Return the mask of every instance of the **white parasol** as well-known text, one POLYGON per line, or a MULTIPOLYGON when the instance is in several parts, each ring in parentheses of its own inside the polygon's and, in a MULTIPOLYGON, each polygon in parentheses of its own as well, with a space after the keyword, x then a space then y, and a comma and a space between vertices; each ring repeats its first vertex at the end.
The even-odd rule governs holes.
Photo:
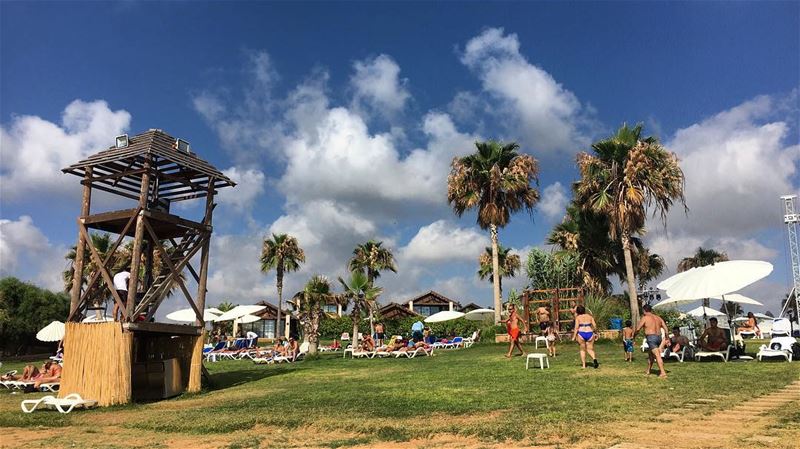
POLYGON ((762 261, 739 260, 722 262, 711 265, 695 268, 670 278, 666 290, 669 297, 685 299, 700 299, 720 296, 735 292, 769 275, 773 269, 772 264, 762 261))
POLYGON ((113 318, 109 317, 101 317, 99 318, 95 315, 91 315, 82 320, 83 323, 96 323, 113 322, 114 320, 113 318))
POLYGON ((465 319, 475 321, 482 321, 487 320, 494 319, 494 309, 488 309, 484 308, 482 309, 478 309, 467 312, 464 316, 465 319))
POLYGON ((36 338, 41 341, 46 342, 53 342, 62 340, 64 338, 65 330, 65 323, 58 321, 53 321, 43 328, 36 334, 36 338))
POLYGON ((448 321, 460 318, 466 315, 462 312, 450 311, 441 311, 430 316, 424 319, 424 323, 434 323, 448 321))
POLYGON ((238 324, 245 324, 255 322, 261 320, 261 318, 257 316, 249 314, 248 314, 239 318, 234 321, 238 324))
POLYGON ((214 319, 214 321, 227 321, 236 319, 242 317, 246 315, 255 313, 265 309, 267 306, 259 305, 239 305, 226 312, 214 319))
POLYGON ((707 307, 700 306, 685 313, 698 318, 708 316, 706 317, 724 316, 724 313, 714 309, 707 307))
POLYGON ((731 294, 725 294, 723 298, 723 296, 716 296, 712 298, 727 302, 752 305, 763 306, 763 304, 755 300, 740 294, 733 293, 731 294))
MULTIPOLYGON (((166 316, 167 319, 180 322, 194 322, 197 318, 193 308, 188 308, 172 312, 166 316)), ((215 308, 208 309, 204 309, 203 316, 204 321, 214 321, 222 312, 215 308)))

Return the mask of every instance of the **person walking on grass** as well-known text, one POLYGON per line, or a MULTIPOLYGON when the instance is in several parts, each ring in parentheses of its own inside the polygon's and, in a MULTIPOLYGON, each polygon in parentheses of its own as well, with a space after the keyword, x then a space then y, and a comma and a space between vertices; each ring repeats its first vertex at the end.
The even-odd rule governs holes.
POLYGON ((594 330, 597 326, 593 316, 587 313, 584 306, 580 305, 575 308, 575 325, 573 331, 573 340, 578 341, 580 348, 580 356, 583 370, 586 368, 586 355, 587 351, 592 358, 594 368, 598 368, 599 364, 593 347, 595 338, 594 330))
POLYGON ((517 312, 515 304, 509 304, 509 315, 507 320, 503 320, 502 323, 506 324, 507 329, 510 340, 509 350, 505 357, 511 359, 514 348, 518 348, 522 356, 526 356, 526 353, 522 347, 519 340, 520 336, 520 329, 517 322, 524 322, 517 312))
POLYGON ((632 357, 634 350, 634 332, 631 320, 625 320, 625 326, 622 331, 623 345, 625 361, 632 362, 632 357))
POLYGON ((548 322, 548 326, 544 332, 549 356, 554 357, 556 356, 556 342, 558 337, 558 333, 555 326, 553 321, 548 322))
POLYGON ((635 331, 634 336, 642 329, 644 329, 646 342, 648 347, 648 368, 645 374, 650 375, 655 360, 659 369, 659 377, 663 378, 667 377, 661 356, 661 347, 662 339, 661 330, 663 329, 665 336, 669 333, 667 326, 662 318, 652 313, 652 307, 647 303, 643 308, 644 314, 635 331))

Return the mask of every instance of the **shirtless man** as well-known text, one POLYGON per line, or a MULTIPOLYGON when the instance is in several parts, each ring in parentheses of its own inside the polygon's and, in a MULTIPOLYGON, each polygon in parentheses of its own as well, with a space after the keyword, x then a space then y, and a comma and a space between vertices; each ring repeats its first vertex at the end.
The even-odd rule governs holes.
POLYGON ((680 328, 676 326, 672 330, 672 336, 664 340, 662 344, 662 350, 667 349, 665 350, 669 351, 664 354, 668 354, 671 352, 678 353, 685 347, 689 345, 688 339, 684 336, 680 334, 680 328))
POLYGON ((710 326, 703 332, 698 341, 702 350, 714 352, 720 351, 724 351, 727 349, 728 343, 724 330, 718 327, 718 319, 712 317, 709 321, 710 326))
POLYGON ((384 325, 381 323, 377 323, 375 326, 376 339, 377 341, 376 342, 378 346, 382 346, 384 341, 385 335, 384 325))
POLYGON ((294 360, 297 356, 299 353, 299 346, 298 342, 293 338, 295 337, 290 336, 288 340, 287 355, 290 359, 294 360))
POLYGON ((519 341, 520 333, 520 329, 518 323, 520 322, 524 323, 523 319, 517 314, 516 307, 514 304, 509 304, 509 316, 507 320, 501 321, 506 324, 508 333, 510 338, 510 345, 509 350, 505 357, 511 358, 514 348, 518 348, 522 356, 525 356, 526 354, 519 341))
POLYGON ((543 336, 545 334, 549 326, 550 318, 550 312, 546 306, 540 306, 534 312, 536 316, 539 323, 540 330, 543 336))
POLYGON ((663 364, 660 347, 662 342, 661 329, 663 329, 666 335, 669 331, 663 319, 652 313, 652 308, 648 303, 643 307, 644 315, 640 321, 634 333, 634 337, 644 327, 646 341, 649 349, 648 356, 648 367, 646 374, 650 376, 654 360, 656 361, 660 372, 659 377, 663 378, 667 377, 663 364))

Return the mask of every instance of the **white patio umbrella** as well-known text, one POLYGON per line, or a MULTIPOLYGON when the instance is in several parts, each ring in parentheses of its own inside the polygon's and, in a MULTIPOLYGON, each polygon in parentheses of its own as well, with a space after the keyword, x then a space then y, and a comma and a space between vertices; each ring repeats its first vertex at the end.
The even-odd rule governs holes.
POLYGON ((211 307, 206 309, 205 310, 215 314, 218 315, 220 315, 224 312, 219 309, 215 307, 211 307))
MULTIPOLYGON (((188 308, 172 312, 166 316, 166 318, 173 321, 184 322, 194 322, 196 319, 196 315, 193 308, 188 308)), ((203 315, 204 321, 214 321, 222 312, 215 308, 213 309, 204 309, 203 315), (214 312, 215 309, 218 312, 214 312)))
POLYGON ((659 308, 669 306, 675 306, 679 305, 694 302, 698 299, 690 299, 688 300, 680 298, 675 298, 669 297, 653 305, 654 308, 659 308))
POLYGON ((657 284, 657 288, 661 290, 666 290, 681 279, 684 276, 690 272, 695 269, 693 268, 684 272, 680 272, 664 280, 657 284))
POLYGON ((65 323, 58 321, 53 321, 36 333, 36 338, 39 340, 45 342, 53 342, 62 340, 64 338, 65 330, 65 323))
POLYGON ((753 299, 740 294, 733 293, 731 294, 726 294, 723 296, 716 296, 712 298, 727 302, 752 305, 763 306, 763 304, 753 299))
POLYGON ((475 321, 482 321, 494 318, 494 310, 492 309, 482 308, 484 309, 478 309, 467 312, 464 316, 465 319, 475 321))
POLYGON ((236 324, 245 324, 255 322, 261 320, 261 318, 257 316, 249 314, 247 314, 235 320, 236 324))
POLYGON ((447 321, 457 319, 466 315, 462 312, 450 311, 441 311, 430 316, 424 319, 424 323, 434 323, 447 321))
POLYGON ((103 317, 97 318, 97 316, 96 315, 92 315, 82 320, 83 323, 96 323, 113 322, 114 320, 113 318, 109 317, 103 317))
POLYGON ((685 313, 695 317, 705 317, 705 316, 709 317, 724 316, 724 313, 714 309, 707 307, 700 306, 685 313))
POLYGON ((246 315, 255 313, 265 309, 267 306, 259 305, 239 305, 215 318, 214 321, 227 321, 236 319, 242 317, 246 315))
POLYGON ((679 277, 668 283, 666 290, 668 297, 686 299, 700 299, 720 296, 735 292, 769 275, 773 269, 772 264, 762 261, 738 260, 733 261, 720 262, 713 265, 695 268, 685 272, 679 277))

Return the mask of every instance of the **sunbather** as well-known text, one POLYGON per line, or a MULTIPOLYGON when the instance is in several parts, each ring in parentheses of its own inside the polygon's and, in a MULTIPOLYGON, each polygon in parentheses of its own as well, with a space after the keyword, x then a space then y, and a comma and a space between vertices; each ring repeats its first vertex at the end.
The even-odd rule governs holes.
POLYGON ((726 336, 724 330, 718 327, 718 322, 717 318, 710 318, 709 322, 710 327, 705 330, 699 338, 698 341, 700 346, 703 350, 712 352, 725 351, 728 345, 728 341, 726 336))
POLYGON ((738 326, 737 331, 740 335, 742 331, 747 332, 752 332, 756 334, 756 336, 760 336, 760 331, 758 327, 756 319, 753 313, 748 311, 747 320, 738 326))
POLYGON ((361 347, 364 351, 370 352, 375 350, 375 343, 373 339, 370 335, 364 335, 362 340, 361 347))
POLYGON ((42 384, 60 382, 60 378, 62 371, 60 364, 49 361, 43 365, 44 370, 40 372, 40 375, 34 379, 34 389, 38 390, 42 384))
POLYGON ((286 351, 286 349, 283 343, 283 339, 284 338, 280 337, 275 340, 275 343, 273 347, 273 352, 279 355, 285 355, 286 351))
POLYGON ((33 381, 41 376, 41 374, 49 369, 49 364, 52 364, 52 361, 48 361, 43 364, 41 369, 40 369, 33 365, 26 365, 23 370, 22 374, 11 374, 3 375, 0 380, 7 381, 33 381))
POLYGON ((668 338, 664 340, 661 346, 661 351, 666 351, 664 355, 668 355, 672 352, 677 353, 681 351, 684 347, 688 346, 689 342, 687 338, 680 334, 680 330, 677 326, 672 328, 672 335, 668 338))

